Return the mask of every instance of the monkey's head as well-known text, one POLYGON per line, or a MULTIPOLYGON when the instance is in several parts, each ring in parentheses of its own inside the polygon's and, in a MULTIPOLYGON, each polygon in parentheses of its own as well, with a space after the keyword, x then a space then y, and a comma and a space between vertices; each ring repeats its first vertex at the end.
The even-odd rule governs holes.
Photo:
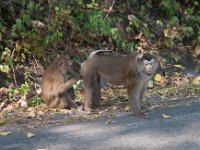
POLYGON ((145 54, 138 54, 137 57, 138 63, 139 65, 137 67, 138 71, 143 73, 149 76, 152 76, 158 67, 158 62, 156 58, 152 54, 148 53, 143 53, 145 54))
POLYGON ((61 57, 57 59, 59 60, 58 61, 57 64, 58 62, 58 67, 63 74, 65 75, 73 73, 72 69, 71 64, 66 57, 61 57))

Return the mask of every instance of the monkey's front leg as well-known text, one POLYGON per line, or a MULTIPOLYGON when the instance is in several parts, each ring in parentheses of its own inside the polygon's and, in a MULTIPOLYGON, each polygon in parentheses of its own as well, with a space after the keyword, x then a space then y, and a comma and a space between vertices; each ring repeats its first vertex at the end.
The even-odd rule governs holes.
POLYGON ((139 84, 135 84, 137 85, 130 87, 132 86, 127 87, 129 99, 133 106, 134 111, 133 109, 134 116, 142 118, 141 117, 143 118, 145 115, 141 110, 140 97, 142 93, 142 88, 143 86, 139 84))
POLYGON ((65 83, 59 86, 59 88, 58 92, 59 90, 58 95, 64 93, 65 92, 73 86, 73 84, 74 84, 78 81, 74 78, 73 78, 69 80, 65 83))
POLYGON ((92 99, 93 101, 93 92, 94 94, 93 84, 90 82, 84 81, 84 86, 85 90, 84 95, 84 110, 90 112, 92 109, 93 103, 92 99))
POLYGON ((144 96, 144 94, 146 90, 147 85, 145 84, 144 84, 140 94, 140 103, 142 111, 145 109, 146 109, 146 107, 144 101, 142 101, 144 96))
POLYGON ((94 79, 93 86, 94 84, 93 89, 93 95, 92 98, 93 96, 92 102, 93 100, 93 105, 94 107, 98 107, 100 105, 101 97, 101 91, 100 80, 100 76, 96 75, 94 79))

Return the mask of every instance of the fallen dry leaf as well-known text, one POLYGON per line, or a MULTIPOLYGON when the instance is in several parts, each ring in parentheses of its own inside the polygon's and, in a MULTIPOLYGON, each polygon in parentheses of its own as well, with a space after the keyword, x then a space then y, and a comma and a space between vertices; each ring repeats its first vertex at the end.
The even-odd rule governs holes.
POLYGON ((151 79, 148 83, 148 88, 153 88, 154 84, 154 83, 151 79))
POLYGON ((199 56, 200 54, 200 44, 197 44, 195 47, 193 55, 195 58, 199 56))
POLYGON ((2 125, 6 123, 6 121, 4 120, 0 120, 0 125, 2 125))
POLYGON ((164 35, 165 37, 169 37, 174 38, 178 36, 178 32, 177 32, 176 28, 171 29, 167 28, 168 29, 164 29, 164 35))
POLYGON ((167 107, 171 108, 177 107, 177 104, 172 104, 167 107))
POLYGON ((33 137, 36 135, 30 132, 27 132, 27 136, 28 138, 33 137))
POLYGON ((34 129, 36 125, 28 125, 27 128, 32 129, 34 129))
POLYGON ((128 106, 126 106, 125 109, 126 112, 129 112, 131 108, 128 106))
POLYGON ((155 81, 160 82, 162 81, 162 76, 160 74, 156 74, 155 78, 154 79, 155 81))
POLYGON ((1 137, 2 136, 6 136, 12 133, 10 132, 5 132, 4 131, 0 132, 1 137))
POLYGON ((184 70, 186 68, 184 66, 180 65, 173 65, 177 68, 179 68, 184 70))
POLYGON ((74 117, 69 117, 71 118, 68 118, 67 122, 69 123, 73 123, 77 121, 78 120, 74 117))
POLYGON ((170 119, 171 117, 171 116, 163 113, 163 115, 162 115, 164 119, 170 119))
POLYGON ((188 85, 190 82, 190 80, 188 76, 177 74, 173 75, 170 77, 170 79, 169 84, 173 86, 175 86, 188 85))
POLYGON ((30 112, 25 116, 28 118, 32 118, 36 117, 36 114, 34 110, 30 112))
POLYGON ((45 114, 45 112, 40 110, 37 112, 38 117, 39 116, 44 116, 45 114))
POLYGON ((128 15, 128 20, 132 21, 133 20, 136 18, 135 15, 128 15))
POLYGON ((194 85, 200 85, 200 76, 195 77, 197 78, 193 78, 191 83, 194 85))
POLYGON ((35 108, 34 107, 30 107, 26 110, 30 112, 31 111, 35 110, 35 108))
POLYGON ((189 107, 193 105, 191 104, 185 104, 184 106, 185 106, 189 107))
POLYGON ((112 121, 113 120, 108 120, 104 123, 107 125, 111 123, 112 121))
POLYGON ((118 108, 118 106, 112 106, 113 111, 114 110, 117 110, 118 108))
POLYGON ((32 26, 36 28, 41 28, 45 27, 45 24, 42 22, 38 20, 32 20, 31 23, 32 26))
POLYGON ((13 104, 9 104, 4 110, 8 111, 6 112, 11 112, 15 110, 15 106, 13 104))

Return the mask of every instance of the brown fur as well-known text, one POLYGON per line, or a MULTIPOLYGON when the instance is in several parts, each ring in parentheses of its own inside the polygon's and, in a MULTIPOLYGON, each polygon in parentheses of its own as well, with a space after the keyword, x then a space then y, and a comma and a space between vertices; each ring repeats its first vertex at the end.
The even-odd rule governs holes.
POLYGON ((71 79, 72 70, 69 64, 69 63, 65 57, 62 57, 55 59, 53 62, 47 69, 44 73, 42 78, 41 87, 41 94, 43 99, 46 103, 49 108, 55 108, 68 109, 72 107, 75 108, 77 108, 77 106, 73 100, 75 96, 74 93, 73 85, 76 81, 77 80, 73 78, 71 79))
POLYGON ((85 88, 85 92, 84 109, 88 111, 95 107, 99 105, 101 97, 100 86, 100 79, 105 80, 105 81, 114 85, 122 85, 126 87, 128 92, 129 99, 134 107, 134 115, 141 115, 141 109, 140 100, 142 99, 143 93, 146 88, 146 84, 150 79, 157 68, 158 64, 156 59, 153 55, 149 54, 132 53, 126 56, 107 56, 97 55, 103 51, 101 51, 92 53, 86 61, 82 64, 81 69, 81 74, 83 78, 85 88), (148 61, 155 60, 154 64, 150 64, 144 65, 144 60, 148 61))

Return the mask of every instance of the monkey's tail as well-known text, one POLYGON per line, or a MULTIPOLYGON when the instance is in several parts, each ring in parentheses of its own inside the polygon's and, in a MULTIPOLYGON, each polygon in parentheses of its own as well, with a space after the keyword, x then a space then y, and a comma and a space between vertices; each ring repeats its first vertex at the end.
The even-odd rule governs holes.
POLYGON ((113 50, 95 50, 97 51, 93 51, 92 54, 91 52, 88 58, 89 59, 95 55, 96 54, 102 52, 109 52, 113 50))

